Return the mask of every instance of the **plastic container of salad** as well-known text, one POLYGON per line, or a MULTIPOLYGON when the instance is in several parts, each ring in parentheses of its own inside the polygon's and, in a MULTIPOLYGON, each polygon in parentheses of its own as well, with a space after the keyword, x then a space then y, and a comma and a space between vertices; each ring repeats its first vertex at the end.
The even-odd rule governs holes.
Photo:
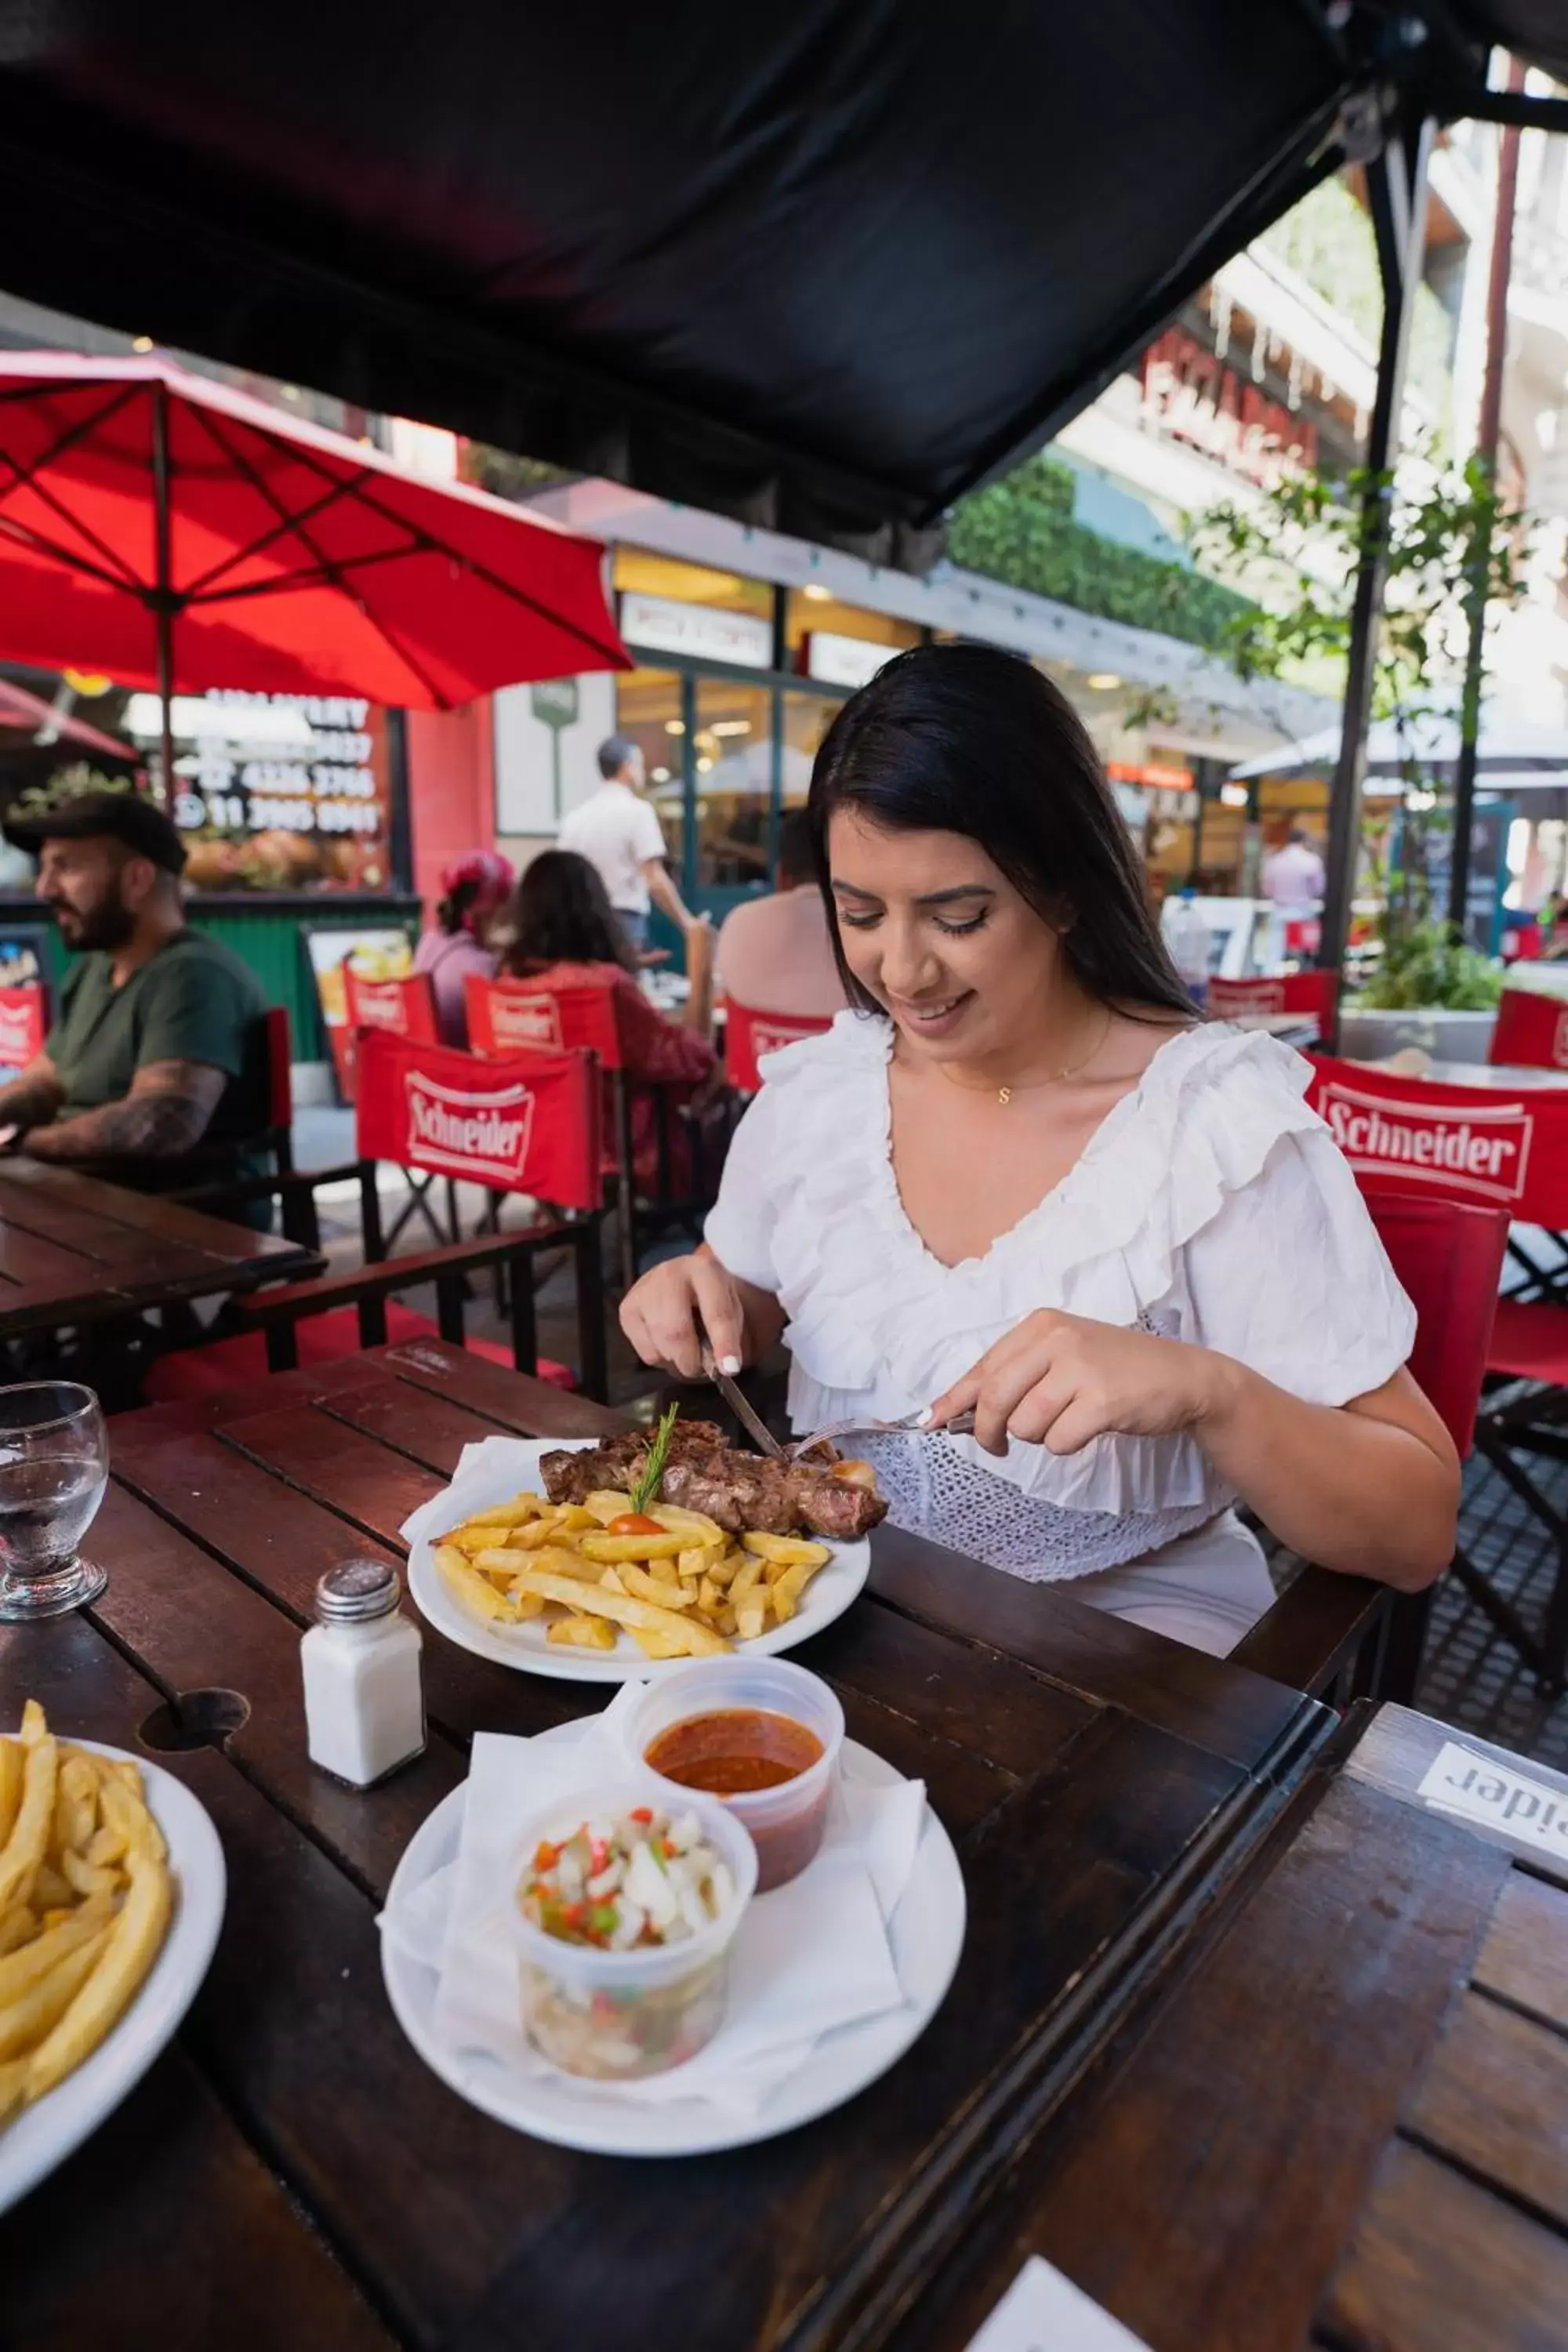
POLYGON ((718 1803, 680 1791, 679 1803, 664 1804, 646 1778, 596 1786, 558 1798, 527 1825, 515 1908, 524 2031, 540 2053, 567 2074, 604 2080, 632 2080, 680 2065, 705 2046, 722 2023, 727 1998, 730 1947, 755 1886, 757 1855, 746 1831, 718 1803))
POLYGON ((832 1791, 838 1776, 845 1727, 842 1707, 831 1688, 817 1675, 788 1661, 739 1655, 694 1663, 662 1675, 621 1719, 621 1737, 629 1764, 648 1770, 666 1807, 697 1795, 719 1799, 750 1833, 758 1853, 757 1893, 785 1884, 807 1866, 822 1843, 832 1791))

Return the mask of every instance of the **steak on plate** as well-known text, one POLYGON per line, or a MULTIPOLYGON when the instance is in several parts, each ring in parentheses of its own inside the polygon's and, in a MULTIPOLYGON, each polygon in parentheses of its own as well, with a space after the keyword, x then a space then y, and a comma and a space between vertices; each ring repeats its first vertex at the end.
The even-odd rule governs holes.
MULTIPOLYGON (((873 1488, 851 1482, 821 1460, 794 1464, 733 1447, 714 1423, 679 1420, 674 1426, 661 1488, 662 1498, 674 1506, 703 1512, 733 1535, 749 1529, 781 1535, 809 1533, 835 1542, 861 1538, 886 1515, 887 1504, 873 1488)), ((592 1491, 630 1489, 646 1463, 650 1437, 645 1431, 619 1433, 590 1450, 550 1452, 542 1457, 541 1474, 552 1502, 582 1502, 592 1491)))

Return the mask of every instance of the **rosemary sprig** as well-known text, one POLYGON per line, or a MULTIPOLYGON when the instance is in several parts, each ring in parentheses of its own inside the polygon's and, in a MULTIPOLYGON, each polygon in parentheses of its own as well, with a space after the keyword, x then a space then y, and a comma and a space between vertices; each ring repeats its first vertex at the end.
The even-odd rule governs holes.
POLYGON ((679 1410, 679 1403, 671 1405, 660 1419, 649 1447, 643 1468, 631 1491, 630 1505, 634 1512, 645 1512, 648 1506, 658 1499, 671 1438, 679 1410))

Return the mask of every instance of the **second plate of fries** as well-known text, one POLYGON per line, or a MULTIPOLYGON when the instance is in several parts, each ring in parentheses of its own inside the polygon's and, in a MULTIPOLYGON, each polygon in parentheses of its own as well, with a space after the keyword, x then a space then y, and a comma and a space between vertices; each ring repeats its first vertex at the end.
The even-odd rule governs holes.
POLYGON ((831 1623, 858 1597, 869 1571, 869 1548, 864 1541, 838 1545, 755 1531, 730 1534, 701 1514, 654 1502, 644 1516, 655 1525, 637 1533, 611 1532, 630 1509, 630 1497, 605 1490, 574 1505, 554 1505, 545 1496, 539 1457, 563 1444, 496 1437, 470 1450, 449 1489, 407 1520, 409 1591, 425 1619, 458 1644, 520 1669, 566 1679, 616 1682, 657 1673, 661 1665, 732 1652, 773 1653, 788 1649, 831 1623))
POLYGON ((67 1738, 30 1700, 17 1729, 0 1736, 0 2212, 17 2200, 80 2143, 128 2093, 173 2034, 206 1971, 223 1916, 226 1882, 222 1848, 206 1811, 182 1784, 154 1764, 90 1742, 67 1738))

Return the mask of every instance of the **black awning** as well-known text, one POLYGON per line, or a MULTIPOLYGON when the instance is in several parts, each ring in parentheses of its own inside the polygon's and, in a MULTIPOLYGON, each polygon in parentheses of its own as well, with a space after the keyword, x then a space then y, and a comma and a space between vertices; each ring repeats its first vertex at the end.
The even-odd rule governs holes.
POLYGON ((1346 98, 1427 74, 1447 96, 1480 82, 1482 35, 1510 36, 1543 61, 1566 46, 1563 0, 1369 0, 1348 11, 1321 0, 585 0, 550 9, 521 0, 392 0, 376 10, 335 0, 0 0, 0 278, 16 294, 187 349, 437 423, 536 457, 893 561, 919 562, 952 499, 1041 442, 1106 383, 1210 270, 1342 159, 1346 98))

